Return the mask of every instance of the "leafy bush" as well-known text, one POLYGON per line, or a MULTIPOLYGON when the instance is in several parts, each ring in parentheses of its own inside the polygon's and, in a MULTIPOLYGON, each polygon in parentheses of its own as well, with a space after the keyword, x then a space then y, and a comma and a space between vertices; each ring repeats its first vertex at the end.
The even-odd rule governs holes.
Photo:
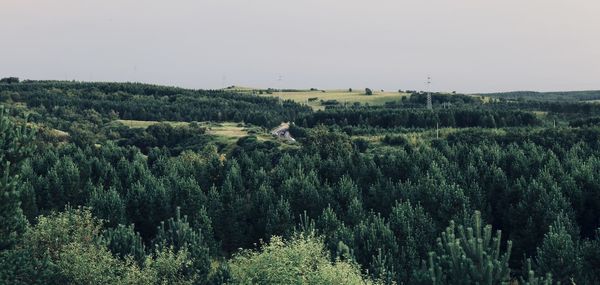
POLYGON ((286 242, 280 237, 274 236, 268 244, 262 244, 259 251, 245 250, 235 255, 231 261, 230 266, 232 277, 232 284, 353 284, 360 285, 377 283, 361 275, 360 268, 352 262, 336 260, 332 263, 329 254, 325 251, 323 241, 319 238, 312 235, 305 235, 301 234, 286 242))

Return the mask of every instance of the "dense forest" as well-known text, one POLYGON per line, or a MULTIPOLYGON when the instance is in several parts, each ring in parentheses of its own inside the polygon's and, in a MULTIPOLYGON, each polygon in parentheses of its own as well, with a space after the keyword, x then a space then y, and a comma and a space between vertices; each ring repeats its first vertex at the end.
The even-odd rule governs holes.
POLYGON ((542 101, 560 101, 564 102, 573 101, 587 101, 600 100, 600 91, 596 90, 590 90, 588 91, 574 91, 552 92, 545 92, 523 91, 508 92, 500 93, 491 93, 483 94, 481 95, 490 96, 496 98, 500 98, 508 100, 518 100, 523 101, 527 100, 542 101))
POLYGON ((195 90, 131 83, 91 83, 56 81, 24 81, 0 80, 0 221, 0 284, 549 284, 600 284, 600 105, 581 101, 596 99, 596 93, 559 93, 541 100, 516 93, 506 96, 435 94, 433 110, 425 110, 425 95, 416 93, 401 101, 380 106, 334 106, 317 111, 291 101, 224 90, 195 90), (236 123, 244 133, 227 141, 207 123, 236 123), (289 131, 296 141, 269 136, 269 130, 283 122, 291 122, 289 131), (131 121, 148 123, 148 127, 132 127, 131 121))

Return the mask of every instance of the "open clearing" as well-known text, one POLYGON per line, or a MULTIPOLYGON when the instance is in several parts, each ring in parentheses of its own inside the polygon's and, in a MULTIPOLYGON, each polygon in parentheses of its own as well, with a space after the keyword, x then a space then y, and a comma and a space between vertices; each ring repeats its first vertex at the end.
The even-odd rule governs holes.
MULTIPOLYGON (((240 138, 252 135, 256 136, 257 140, 262 141, 276 141, 274 140, 283 141, 276 138, 265 130, 260 127, 252 126, 245 126, 244 124, 235 122, 198 122, 197 124, 206 128, 206 133, 214 138, 214 141, 226 145, 233 146, 240 138)), ((128 120, 117 120, 115 121, 131 128, 146 128, 154 124, 160 123, 162 122, 156 121, 128 120)), ((162 123, 167 123, 173 126, 181 126, 188 125, 190 122, 183 122, 163 121, 162 123)), ((283 143, 279 147, 291 147, 292 145, 283 143)))
POLYGON ((322 91, 318 90, 316 91, 281 92, 274 91, 272 94, 264 94, 260 96, 274 96, 286 100, 292 100, 299 103, 306 104, 316 110, 325 108, 325 106, 321 105, 321 101, 336 100, 342 104, 346 103, 349 104, 356 102, 363 104, 376 105, 383 105, 387 102, 399 101, 401 98, 409 95, 408 93, 390 92, 373 91, 373 95, 365 95, 364 90, 354 90, 351 92, 347 90, 326 90, 322 91), (309 101, 310 98, 317 98, 313 101, 309 101))
MULTIPOLYGON (((157 124, 162 122, 156 121, 152 121, 132 120, 115 120, 118 122, 128 127, 133 128, 141 128, 145 129, 151 125, 157 124)), ((188 122, 176 122, 164 121, 161 123, 167 123, 173 126, 181 126, 189 124, 188 122)))
MULTIPOLYGON (((198 125, 206 128, 208 134, 217 136, 221 136, 233 138, 240 138, 248 135, 248 131, 241 123, 229 122, 218 123, 208 122, 199 122, 198 125)), ((160 123, 162 122, 155 121, 127 120, 116 120, 120 123, 131 128, 146 128, 151 125, 160 123)), ((161 123, 167 123, 175 127, 178 126, 184 126, 189 124, 189 122, 179 122, 165 121, 161 123)))
POLYGON ((345 103, 350 104, 357 102, 362 104, 377 105, 383 105, 387 102, 399 101, 403 97, 408 96, 408 93, 374 91, 372 95, 365 95, 363 90, 350 92, 347 90, 326 90, 325 92, 319 91, 284 92, 273 92, 273 94, 267 94, 264 96, 276 96, 285 100, 292 100, 296 102, 306 104, 310 106, 314 109, 324 109, 326 106, 321 105, 321 101, 335 100, 343 104, 345 103), (313 101, 309 101, 310 98, 317 98, 313 101))

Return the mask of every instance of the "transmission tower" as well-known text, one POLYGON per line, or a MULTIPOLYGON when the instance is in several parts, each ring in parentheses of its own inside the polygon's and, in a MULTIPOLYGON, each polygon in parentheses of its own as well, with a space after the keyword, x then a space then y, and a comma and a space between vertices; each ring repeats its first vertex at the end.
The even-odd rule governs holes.
POLYGON ((431 79, 432 78, 428 76, 427 79, 427 108, 428 110, 432 110, 432 99, 430 89, 431 79))

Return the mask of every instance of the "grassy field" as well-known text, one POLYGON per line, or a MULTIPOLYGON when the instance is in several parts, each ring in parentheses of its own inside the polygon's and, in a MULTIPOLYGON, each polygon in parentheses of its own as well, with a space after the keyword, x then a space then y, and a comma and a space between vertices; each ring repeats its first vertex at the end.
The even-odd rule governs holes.
MULTIPOLYGON (((142 128, 144 129, 154 124, 161 123, 157 121, 151 121, 131 120, 118 120, 116 121, 128 127, 133 128, 142 128)), ((188 122, 170 122, 166 121, 162 123, 167 123, 173 126, 181 126, 189 124, 188 122)))
MULTIPOLYGON (((219 123, 207 122, 200 122, 199 125, 207 129, 207 133, 211 135, 220 136, 237 139, 248 135, 247 129, 240 123, 230 122, 219 123)), ((151 121, 129 120, 116 120, 120 123, 131 128, 146 128, 151 125, 159 123, 158 121, 151 121)), ((188 125, 188 122, 173 122, 167 121, 162 123, 167 123, 173 126, 181 126, 188 125)))
MULTIPOLYGON (((265 96, 278 97, 285 100, 291 100, 302 104, 306 104, 316 110, 321 110, 325 108, 321 101, 335 100, 343 104, 351 104, 355 102, 372 105, 383 105, 387 102, 393 102, 401 100, 403 98, 411 95, 408 93, 402 93, 395 91, 389 91, 373 90, 373 95, 366 95, 364 89, 353 89, 353 92, 346 89, 333 89, 331 90, 302 90, 290 92, 285 91, 281 92, 274 90, 272 94, 263 93, 259 96, 265 96), (312 98, 315 100, 308 101, 312 98)), ((240 87, 230 88, 226 90, 244 93, 249 93, 256 94, 258 90, 256 89, 240 87)), ((488 96, 465 94, 466 95, 481 98, 484 103, 490 103, 499 100, 488 96)), ((446 94, 451 95, 451 93, 446 94)))
POLYGON ((365 95, 364 90, 354 90, 351 92, 347 90, 334 90, 314 91, 284 92, 273 92, 273 94, 264 94, 260 96, 275 96, 287 100, 292 100, 299 103, 307 104, 316 110, 325 108, 326 107, 321 105, 321 100, 325 101, 330 100, 336 100, 343 104, 346 103, 351 104, 355 102, 358 102, 362 104, 377 105, 382 105, 388 102, 399 101, 403 97, 408 96, 408 93, 390 92, 373 91, 373 95, 365 95), (318 98, 313 101, 309 101, 309 98, 318 98))
MULTIPOLYGON (((277 141, 279 140, 262 128, 254 126, 246 126, 241 123, 233 122, 223 122, 219 123, 215 122, 198 122, 199 125, 206 128, 206 134, 207 134, 213 137, 213 141, 228 146, 227 150, 231 149, 240 138, 252 135, 256 136, 257 140, 262 141, 277 141)), ((117 122, 122 124, 131 128, 146 128, 151 125, 159 123, 161 122, 156 121, 124 120, 117 120, 117 122)), ((189 124, 188 122, 172 122, 166 121, 162 123, 167 123, 173 126, 183 126, 189 124)), ((283 143, 279 146, 283 148, 289 147, 293 146, 287 143, 283 143)))

